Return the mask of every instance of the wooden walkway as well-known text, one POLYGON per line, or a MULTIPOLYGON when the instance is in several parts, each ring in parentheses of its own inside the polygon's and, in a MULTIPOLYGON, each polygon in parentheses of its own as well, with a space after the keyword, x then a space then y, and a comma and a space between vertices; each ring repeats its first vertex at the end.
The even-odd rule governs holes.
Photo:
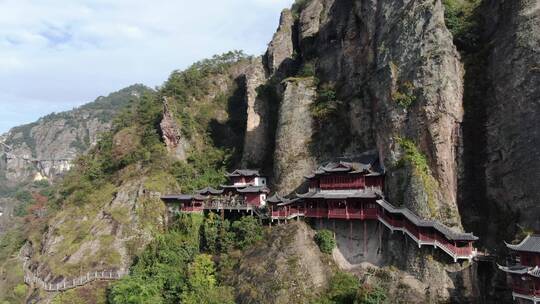
POLYGON ((48 282, 26 268, 26 260, 23 265, 24 271, 24 280, 27 285, 37 287, 48 292, 57 292, 64 291, 78 287, 80 287, 95 281, 101 281, 118 280, 130 273, 127 271, 114 270, 104 271, 92 271, 78 277, 72 278, 65 278, 59 282, 48 282))

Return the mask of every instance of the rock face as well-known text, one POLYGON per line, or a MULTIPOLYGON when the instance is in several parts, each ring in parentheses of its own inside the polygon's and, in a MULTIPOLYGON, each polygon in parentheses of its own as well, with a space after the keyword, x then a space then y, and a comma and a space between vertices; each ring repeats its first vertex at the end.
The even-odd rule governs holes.
POLYGON ((181 130, 176 121, 173 114, 170 109, 170 105, 167 97, 163 97, 163 117, 160 126, 162 133, 162 137, 165 144, 170 154, 176 157, 176 159, 183 161, 187 159, 186 151, 189 146, 189 144, 181 133, 181 130))
POLYGON ((290 10, 284 10, 281 15, 280 22, 278 29, 269 45, 268 50, 265 57, 268 70, 272 73, 278 73, 282 70, 286 69, 293 59, 292 59, 294 50, 293 39, 293 33, 294 19, 290 10))
POLYGON ((242 161, 242 167, 248 168, 254 165, 259 165, 263 163, 269 152, 268 146, 271 139, 269 127, 270 121, 270 108, 269 101, 264 98, 261 94, 262 86, 266 83, 266 78, 264 66, 262 62, 262 58, 255 58, 245 74, 245 100, 247 107, 247 121, 244 139, 244 143, 242 161))
MULTIPOLYGON (((491 94, 487 95, 487 127, 486 192, 489 205, 494 205, 495 213, 515 216, 514 221, 527 229, 540 230, 540 191, 538 191, 538 180, 540 176, 540 88, 540 8, 538 1, 530 0, 520 1, 487 1, 492 25, 492 48, 488 64, 488 74, 491 94)), ((511 230, 518 228, 512 224, 511 230)))
POLYGON ((132 256, 152 238, 150 232, 144 229, 146 225, 151 224, 158 228, 164 225, 164 207, 159 198, 159 194, 154 195, 144 187, 144 178, 126 181, 117 188, 111 185, 104 186, 96 196, 83 209, 76 206, 70 206, 66 207, 52 218, 42 239, 29 244, 32 252, 28 254, 29 261, 27 269, 48 283, 58 283, 64 280, 76 277, 89 271, 110 270, 118 270, 122 271, 128 269, 132 261, 132 256))
MULTIPOLYGON (((276 190, 284 194, 289 193, 301 184, 303 175, 309 172, 318 162, 344 155, 356 154, 376 148, 387 171, 388 199, 396 205, 406 205, 423 217, 436 219, 461 230, 461 220, 457 206, 457 191, 460 127, 463 117, 463 69, 459 55, 444 22, 444 9, 440 1, 342 0, 312 0, 304 3, 294 15, 294 25, 290 27, 284 16, 267 53, 267 70, 274 73, 271 77, 283 80, 284 86, 279 112, 274 157, 274 174, 276 190), (294 69, 276 72, 276 58, 284 58, 294 53, 294 69), (316 102, 331 114, 315 120, 309 107, 316 102), (328 105, 320 104, 319 97, 330 99, 328 105), (289 37, 293 38, 293 52, 290 51, 289 37), (305 73, 314 73, 315 81, 305 73), (292 36, 288 32, 289 27, 293 29, 292 36), (287 55, 275 57, 275 53, 287 55)), ((383 263, 390 260, 422 281, 440 276, 430 287, 433 294, 442 299, 461 297, 447 291, 454 281, 444 270, 448 262, 440 256, 425 262, 422 253, 413 251, 409 257, 386 251, 372 261, 383 263)), ((399 246, 404 240, 389 239, 390 246, 399 246)))
MULTIPOLYGON (((307 2, 300 11, 294 27, 296 66, 312 66, 319 81, 317 92, 330 87, 338 102, 338 112, 317 123, 315 130, 301 134, 310 137, 311 151, 304 151, 307 155, 321 159, 333 158, 345 154, 356 154, 376 147, 388 171, 389 198, 397 204, 405 204, 425 217, 438 219, 459 228, 461 223, 457 207, 457 148, 459 144, 460 124, 462 120, 463 70, 451 36, 444 24, 443 8, 440 1, 351 1, 312 0, 307 2), (411 165, 399 166, 409 157, 403 143, 407 143, 427 166, 420 168, 411 165)), ((285 11, 279 28, 266 54, 286 54, 278 58, 284 58, 291 54, 289 40, 283 38, 289 14, 285 11)), ((277 143, 276 148, 274 172, 279 184, 288 178, 284 163, 297 167, 296 163, 281 159, 281 149, 277 143)), ((299 129, 311 130, 311 120, 304 120, 304 116, 292 117, 300 125, 289 131, 299 138, 299 129)), ((268 71, 276 71, 276 61, 268 60, 268 71)), ((276 140, 286 136, 282 130, 276 140)), ((284 97, 282 107, 288 106, 284 97)))
POLYGON ((274 157, 274 174, 276 191, 282 194, 289 194, 303 183, 303 176, 308 175, 316 167, 317 163, 310 151, 310 140, 313 135, 313 120, 311 116, 310 106, 314 102, 316 95, 314 79, 310 78, 303 78, 301 79, 288 79, 283 82, 284 89, 282 102, 280 107, 276 137, 276 145, 274 157))
POLYGON ((328 257, 322 254, 313 240, 314 232, 303 221, 273 228, 273 230, 263 243, 254 247, 241 255, 235 274, 227 277, 228 283, 235 287, 237 295, 236 303, 259 303, 263 304, 308 303, 316 296, 317 292, 324 291, 332 273, 332 264, 328 263, 328 257))
POLYGON ((81 154, 85 152, 97 142, 100 133, 109 130, 114 116, 131 100, 150 90, 142 85, 135 85, 104 97, 100 97, 94 102, 70 111, 46 116, 34 123, 14 128, 0 138, 0 176, 4 176, 9 183, 19 183, 34 179, 53 178, 65 172, 71 168, 71 161, 81 154))

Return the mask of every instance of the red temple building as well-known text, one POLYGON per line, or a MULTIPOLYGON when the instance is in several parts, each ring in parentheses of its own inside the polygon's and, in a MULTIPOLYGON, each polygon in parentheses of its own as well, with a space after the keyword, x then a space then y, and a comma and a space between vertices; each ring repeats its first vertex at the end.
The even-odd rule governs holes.
POLYGON ((510 279, 513 292, 512 295, 514 299, 519 303, 540 303, 540 235, 529 235, 520 243, 516 245, 506 244, 507 247, 512 251, 514 259, 513 265, 507 266, 499 266, 500 269, 508 274, 510 279))
POLYGON ((216 189, 209 187, 202 189, 191 195, 170 195, 161 197, 167 204, 171 212, 202 212, 205 210, 254 210, 266 206, 266 200, 269 190, 266 186, 266 178, 260 175, 258 171, 254 170, 235 170, 234 172, 225 174, 230 179, 230 184, 225 185, 221 185, 221 189, 216 189))
POLYGON ((400 231, 414 240, 419 247, 426 245, 440 249, 452 257, 455 262, 459 260, 471 260, 477 253, 472 243, 477 239, 473 234, 457 232, 438 222, 421 218, 407 208, 396 208, 384 198, 384 171, 376 154, 364 154, 360 157, 338 162, 331 162, 319 167, 312 175, 306 177, 308 189, 306 193, 298 194, 293 198, 287 198, 275 194, 267 199, 269 191, 266 185, 266 179, 255 170, 236 170, 226 175, 231 183, 221 186, 221 190, 209 187, 202 189, 191 195, 171 195, 162 197, 172 212, 202 212, 206 210, 232 210, 256 212, 258 216, 266 217, 271 221, 284 221, 299 217, 323 219, 333 219, 349 221, 378 221, 393 231, 400 231))
POLYGON ((308 192, 303 194, 297 194, 295 199, 284 198, 276 194, 268 199, 271 220, 286 220, 298 217, 347 220, 378 220, 392 231, 400 231, 407 235, 417 243, 419 247, 426 245, 433 246, 442 250, 452 257, 454 261, 466 259, 471 260, 477 254, 472 244, 478 238, 471 234, 457 232, 435 221, 422 219, 407 208, 397 208, 385 200, 383 195, 384 181, 384 171, 381 167, 376 156, 365 156, 359 160, 347 162, 329 163, 320 167, 311 176, 306 176, 309 186, 308 192))
POLYGON ((201 212, 205 209, 203 207, 206 197, 197 194, 193 195, 185 195, 181 194, 179 195, 170 195, 160 197, 167 203, 169 212, 171 213, 186 212, 184 213, 201 212))

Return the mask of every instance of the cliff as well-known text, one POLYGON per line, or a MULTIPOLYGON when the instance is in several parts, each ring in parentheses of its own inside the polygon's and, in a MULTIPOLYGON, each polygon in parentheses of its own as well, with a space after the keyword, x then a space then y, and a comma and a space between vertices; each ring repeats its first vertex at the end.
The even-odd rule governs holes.
POLYGON ((488 23, 484 34, 491 46, 487 60, 487 91, 485 102, 489 105, 486 109, 486 131, 485 170, 486 200, 492 215, 499 219, 499 228, 491 227, 485 235, 496 235, 495 230, 506 226, 510 217, 511 230, 498 237, 512 240, 521 225, 526 231, 538 231, 540 227, 540 207, 538 203, 540 196, 536 181, 540 177, 538 157, 540 153, 540 123, 538 117, 540 113, 540 76, 538 68, 540 64, 540 8, 537 1, 521 1, 507 2, 487 1, 485 5, 491 14, 486 15, 488 23))
MULTIPOLYGON (((264 56, 255 58, 233 52, 194 64, 184 71, 175 71, 157 93, 139 102, 113 124, 101 122, 84 108, 69 113, 71 120, 81 121, 82 129, 71 127, 67 118, 43 119, 34 125, 14 130, 1 138, 6 156, 1 164, 7 180, 17 181, 41 175, 49 178, 69 167, 70 160, 81 151, 90 151, 71 171, 81 182, 68 178, 56 190, 56 208, 43 228, 46 233, 30 236, 29 270, 42 274, 47 281, 58 282, 82 270, 126 269, 139 250, 164 227, 163 207, 158 194, 177 190, 186 193, 210 185, 220 185, 224 171, 241 166, 260 169, 271 178, 272 188, 284 195, 302 191, 303 177, 323 161, 376 149, 386 171, 386 198, 396 206, 406 206, 424 218, 435 219, 458 230, 465 229, 481 236, 481 247, 495 249, 515 237, 520 225, 525 232, 538 228, 538 191, 534 188, 538 170, 538 123, 539 9, 535 1, 367 0, 297 0, 291 9, 282 11, 280 24, 264 56), (110 128, 110 134, 91 149, 98 132, 110 128)), ((345 244, 348 227, 337 227, 338 261, 345 268, 367 278, 366 271, 347 267, 368 262, 383 269, 392 269, 387 284, 394 291, 403 279, 415 290, 410 296, 426 302, 469 302, 478 300, 478 275, 469 263, 455 264, 444 256, 408 243, 405 238, 371 224, 369 241, 358 237, 353 245, 345 244), (369 254, 359 255, 362 240, 368 243, 369 254)), ((270 303, 287 303, 308 295, 304 291, 326 284, 328 267, 306 239, 310 229, 296 225, 291 233, 310 255, 297 258, 302 251, 286 242, 286 232, 279 230, 260 248, 243 253, 239 271, 230 281, 240 290, 239 301, 249 303, 261 299, 270 303), (295 286, 298 298, 280 294, 272 299, 272 285, 253 295, 248 287, 276 278, 295 286), (286 259, 293 259, 295 269, 306 270, 306 282, 285 275, 286 259), (264 270, 255 261, 264 259, 264 270)), ((480 290, 486 303, 498 297, 489 283, 480 290)))

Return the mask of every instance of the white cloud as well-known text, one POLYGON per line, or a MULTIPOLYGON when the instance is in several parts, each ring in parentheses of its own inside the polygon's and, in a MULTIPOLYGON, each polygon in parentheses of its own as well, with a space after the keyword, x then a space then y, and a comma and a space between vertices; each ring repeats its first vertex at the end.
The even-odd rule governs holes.
MULTIPOLYGON (((90 101, 99 96, 133 83, 144 83, 151 86, 160 85, 172 70, 185 67, 194 61, 233 49, 242 49, 251 54, 261 54, 276 28, 281 10, 291 5, 294 0, 200 0, 196 1, 162 0, 147 1, 135 0, 40 0, 0 0, 0 93, 0 121, 7 121, 6 106, 19 105, 11 109, 21 109, 20 104, 27 103, 40 106, 25 113, 21 111, 19 123, 32 121, 54 109, 70 109, 73 105, 90 101)), ((0 132, 7 130, 4 122, 0 127, 0 132)))

